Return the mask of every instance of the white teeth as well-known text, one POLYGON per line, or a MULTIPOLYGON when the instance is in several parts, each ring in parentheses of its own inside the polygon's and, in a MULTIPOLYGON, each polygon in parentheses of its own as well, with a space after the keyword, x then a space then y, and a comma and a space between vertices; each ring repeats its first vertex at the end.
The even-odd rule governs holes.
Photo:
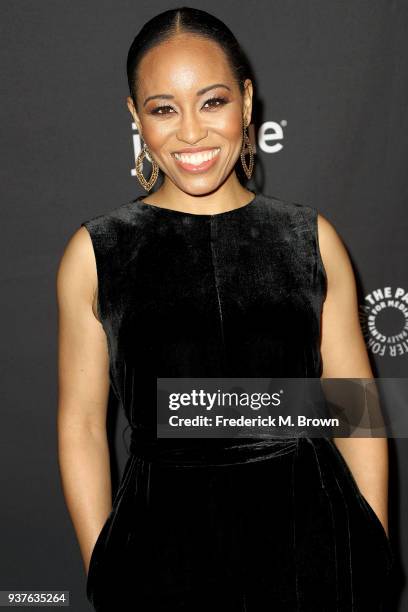
POLYGON ((220 152, 220 148, 214 150, 193 154, 181 154, 175 153, 173 154, 175 158, 182 162, 195 165, 199 165, 206 161, 208 161, 216 156, 220 152))

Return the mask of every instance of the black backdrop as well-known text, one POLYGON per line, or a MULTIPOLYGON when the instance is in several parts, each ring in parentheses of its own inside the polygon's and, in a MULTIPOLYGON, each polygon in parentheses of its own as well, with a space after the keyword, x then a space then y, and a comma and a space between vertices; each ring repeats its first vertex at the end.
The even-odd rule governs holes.
MULTIPOLYGON (((130 42, 144 22, 158 12, 178 6, 162 2, 32 0, 1 3, 1 122, 3 151, 1 167, 1 225, 2 391, 0 440, 2 487, 1 519, 0 589, 70 589, 73 610, 89 610, 84 591, 84 570, 62 494, 56 457, 57 353, 56 269, 66 243, 82 221, 127 201, 143 192, 131 172, 140 143, 124 101, 128 92, 124 62, 130 42)), ((237 4, 229 0, 190 4, 214 13, 230 26, 248 53, 256 75, 252 138, 257 147, 255 180, 248 185, 282 198, 312 204, 334 224, 350 252, 359 287, 362 325, 381 302, 385 289, 407 301, 408 155, 408 4, 402 0, 331 1, 323 0, 266 0, 237 4)), ((390 528, 398 560, 388 610, 408 610, 408 595, 404 588, 408 552, 408 485, 408 439, 391 440, 390 528)), ((367 326, 366 339, 376 377, 406 377, 408 340, 388 338, 403 333, 407 312, 388 304, 375 318, 376 328, 386 337, 378 341, 372 328, 367 326)), ((123 415, 119 414, 111 447, 116 449, 113 472, 116 483, 126 457, 123 415)))

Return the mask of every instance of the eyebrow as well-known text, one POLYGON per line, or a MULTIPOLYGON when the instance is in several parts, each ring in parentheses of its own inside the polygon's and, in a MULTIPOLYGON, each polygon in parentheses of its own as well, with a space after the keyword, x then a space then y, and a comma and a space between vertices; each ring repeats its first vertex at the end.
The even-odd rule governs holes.
MULTIPOLYGON (((199 96, 214 88, 221 87, 225 88, 231 91, 230 87, 226 85, 221 83, 217 83, 217 84, 210 85, 197 91, 196 95, 199 96)), ((156 95, 150 96, 146 98, 143 104, 143 106, 145 106, 149 100, 156 99, 156 98, 165 99, 174 99, 174 96, 169 94, 158 94, 156 95)))

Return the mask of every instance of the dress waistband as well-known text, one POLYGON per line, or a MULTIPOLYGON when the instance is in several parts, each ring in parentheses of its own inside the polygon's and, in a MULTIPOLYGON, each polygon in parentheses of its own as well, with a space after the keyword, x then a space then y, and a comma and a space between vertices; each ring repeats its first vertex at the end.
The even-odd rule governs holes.
POLYGON ((259 438, 255 437, 247 438, 200 438, 178 439, 153 437, 152 432, 138 428, 132 428, 129 453, 146 461, 178 467, 203 467, 242 464, 278 457, 295 452, 301 438, 259 438))

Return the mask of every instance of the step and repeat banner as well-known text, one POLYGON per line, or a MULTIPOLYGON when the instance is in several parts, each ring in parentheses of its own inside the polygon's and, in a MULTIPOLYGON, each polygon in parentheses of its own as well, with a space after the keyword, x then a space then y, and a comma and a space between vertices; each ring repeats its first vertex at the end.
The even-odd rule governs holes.
MULTIPOLYGON (((62 494, 56 457, 57 343, 56 270, 67 241, 83 220, 108 211, 145 193, 135 175, 135 163, 142 142, 127 107, 126 55, 133 38, 148 19, 174 5, 164 2, 19 1, 1 4, 2 128, 1 205, 2 411, 0 434, 2 489, 1 521, 4 527, 0 557, 0 589, 70 591, 70 604, 77 611, 90 609, 84 593, 84 575, 79 550, 62 494)), ((387 380, 394 393, 393 420, 407 416, 406 385, 395 387, 391 381, 408 375, 408 172, 408 3, 402 0, 331 1, 262 0, 240 4, 208 1, 191 5, 214 14, 231 28, 248 56, 254 75, 253 115, 248 134, 255 148, 254 172, 246 187, 286 200, 312 205, 334 225, 349 253, 357 281, 359 317, 375 378, 387 380)), ((408 611, 408 592, 405 587, 408 558, 408 438, 404 428, 390 437, 390 536, 397 557, 386 611, 408 611)), ((119 481, 126 457, 127 429, 123 414, 112 410, 115 427, 110 441, 116 452, 112 464, 113 484, 119 481)), ((150 175, 151 165, 145 162, 145 176, 150 175)))

